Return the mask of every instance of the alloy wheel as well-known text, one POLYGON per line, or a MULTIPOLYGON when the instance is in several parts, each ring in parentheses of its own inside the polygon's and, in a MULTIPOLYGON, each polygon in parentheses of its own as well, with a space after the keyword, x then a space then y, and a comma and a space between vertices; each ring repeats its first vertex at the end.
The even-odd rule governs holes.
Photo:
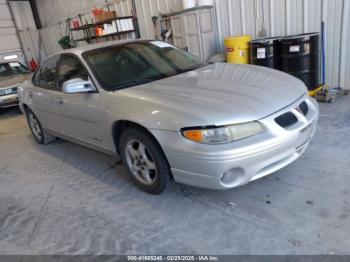
POLYGON ((125 153, 126 158, 128 167, 136 179, 143 184, 149 186, 153 185, 157 179, 157 173, 158 171, 155 163, 153 159, 154 159, 149 151, 143 143, 137 140, 131 140, 126 144, 125 153))

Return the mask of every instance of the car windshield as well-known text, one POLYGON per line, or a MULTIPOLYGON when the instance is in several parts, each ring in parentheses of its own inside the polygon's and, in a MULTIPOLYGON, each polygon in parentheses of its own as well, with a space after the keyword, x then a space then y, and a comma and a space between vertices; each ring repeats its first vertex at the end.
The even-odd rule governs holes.
POLYGON ((25 66, 18 62, 10 62, 6 63, 0 63, 0 77, 8 77, 20 74, 24 74, 29 73, 29 71, 25 66))
POLYGON ((85 52, 83 56, 99 82, 103 88, 109 91, 113 91, 154 81, 196 69, 205 65, 200 59, 188 53, 165 42, 155 41, 150 42, 137 42, 120 45, 112 46, 85 52))

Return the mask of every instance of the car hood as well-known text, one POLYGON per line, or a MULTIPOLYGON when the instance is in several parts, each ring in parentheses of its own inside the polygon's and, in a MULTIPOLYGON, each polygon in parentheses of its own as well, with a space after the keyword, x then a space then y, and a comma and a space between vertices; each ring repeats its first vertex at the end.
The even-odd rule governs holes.
MULTIPOLYGON (((164 111, 173 110, 171 116, 175 117, 175 121, 181 125, 201 126, 208 125, 223 125, 247 122, 261 119, 274 113, 286 107, 302 97, 306 94, 307 90, 303 82, 285 73, 270 69, 251 65, 232 65, 224 63, 218 63, 203 67, 199 69, 147 84, 134 87, 124 90, 129 96, 136 97, 143 103, 153 103, 152 110, 164 111)), ((141 110, 146 107, 140 106, 141 110)))
POLYGON ((25 81, 30 79, 32 75, 31 73, 27 74, 24 74, 7 77, 0 77, 0 89, 2 88, 13 87, 17 87, 25 81))

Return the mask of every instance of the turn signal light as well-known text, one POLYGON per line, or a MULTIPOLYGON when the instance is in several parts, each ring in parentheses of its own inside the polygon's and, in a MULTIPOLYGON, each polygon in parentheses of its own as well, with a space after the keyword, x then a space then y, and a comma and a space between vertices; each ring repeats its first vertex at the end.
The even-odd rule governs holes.
POLYGON ((203 141, 203 132, 200 130, 187 130, 189 131, 184 131, 183 133, 184 137, 188 139, 196 142, 200 142, 203 141))

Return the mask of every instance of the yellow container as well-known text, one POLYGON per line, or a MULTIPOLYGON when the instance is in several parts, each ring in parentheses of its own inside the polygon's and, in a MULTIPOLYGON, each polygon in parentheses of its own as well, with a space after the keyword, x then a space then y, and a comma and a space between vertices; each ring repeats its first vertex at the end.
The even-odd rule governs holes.
POLYGON ((229 37, 224 40, 224 41, 227 57, 227 62, 231 64, 249 64, 249 42, 252 40, 250 35, 239 35, 241 36, 229 37))

